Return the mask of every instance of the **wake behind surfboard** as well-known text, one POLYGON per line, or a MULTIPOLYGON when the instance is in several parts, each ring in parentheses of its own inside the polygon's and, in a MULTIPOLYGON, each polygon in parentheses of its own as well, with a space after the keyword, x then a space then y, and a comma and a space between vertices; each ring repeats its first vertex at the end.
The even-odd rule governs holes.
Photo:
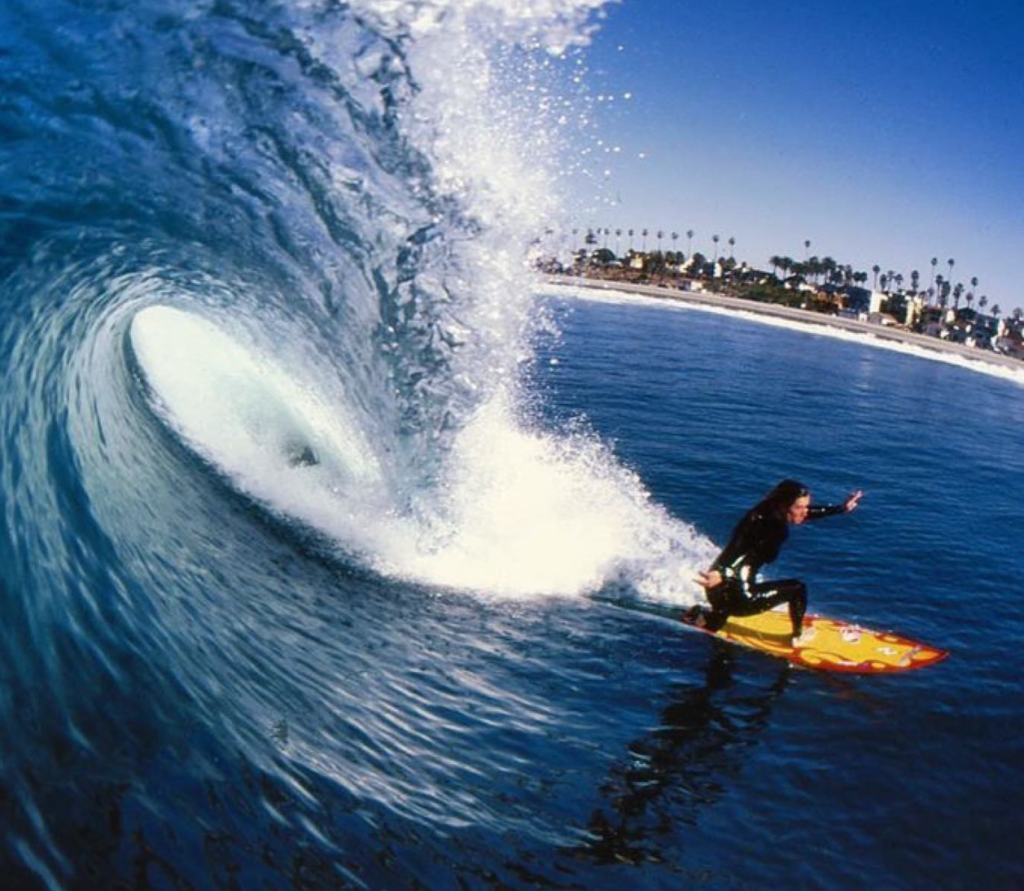
POLYGON ((804 618, 804 630, 796 647, 792 646, 790 621, 787 610, 779 609, 747 617, 731 617, 723 628, 716 632, 709 632, 683 618, 684 624, 722 639, 785 658, 795 664, 826 671, 854 673, 892 673, 921 668, 935 664, 948 656, 948 652, 886 632, 875 631, 858 625, 811 614, 804 618))

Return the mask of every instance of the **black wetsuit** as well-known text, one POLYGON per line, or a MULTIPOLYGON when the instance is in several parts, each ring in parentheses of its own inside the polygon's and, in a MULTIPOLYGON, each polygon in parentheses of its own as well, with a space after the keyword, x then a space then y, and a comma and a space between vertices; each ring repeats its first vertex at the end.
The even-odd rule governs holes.
MULTIPOLYGON (((799 635, 807 605, 806 586, 799 579, 787 579, 759 582, 757 576, 762 566, 775 560, 788 535, 788 523, 785 515, 762 503, 747 512, 735 528, 728 543, 710 568, 721 573, 724 581, 706 592, 712 611, 706 616, 705 627, 714 632, 722 627, 730 615, 747 616, 766 611, 781 603, 787 603, 794 635, 799 635)), ((807 521, 845 512, 845 505, 813 506, 808 509, 807 521)))

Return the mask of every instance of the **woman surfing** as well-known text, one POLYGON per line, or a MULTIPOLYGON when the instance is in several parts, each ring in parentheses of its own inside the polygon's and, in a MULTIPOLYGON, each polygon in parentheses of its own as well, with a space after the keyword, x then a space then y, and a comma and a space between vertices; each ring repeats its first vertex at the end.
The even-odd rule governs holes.
POLYGON ((774 561, 787 538, 789 524, 799 526, 810 520, 850 512, 856 508, 863 494, 860 489, 852 493, 839 505, 812 506, 810 491, 796 480, 786 479, 777 484, 767 496, 744 515, 733 531, 728 543, 707 571, 700 573, 697 580, 704 588, 711 609, 695 605, 684 617, 684 621, 712 632, 722 629, 730 615, 748 616, 767 611, 782 603, 788 604, 794 646, 798 643, 807 606, 807 588, 800 579, 761 581, 757 578, 762 566, 774 561))

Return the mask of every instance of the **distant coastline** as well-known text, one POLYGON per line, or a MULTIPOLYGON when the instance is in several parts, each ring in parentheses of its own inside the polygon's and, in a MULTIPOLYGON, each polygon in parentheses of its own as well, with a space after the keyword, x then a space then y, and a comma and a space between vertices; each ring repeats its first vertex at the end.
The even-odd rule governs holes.
POLYGON ((687 291, 676 288, 646 285, 629 282, 603 280, 571 275, 548 274, 544 277, 549 284, 585 288, 600 291, 631 293, 664 300, 786 320, 810 326, 830 328, 865 335, 881 340, 912 346, 933 352, 959 356, 970 361, 1011 369, 1019 372, 1024 371, 1024 362, 1015 358, 905 330, 838 316, 825 315, 820 312, 732 297, 707 291, 687 291))

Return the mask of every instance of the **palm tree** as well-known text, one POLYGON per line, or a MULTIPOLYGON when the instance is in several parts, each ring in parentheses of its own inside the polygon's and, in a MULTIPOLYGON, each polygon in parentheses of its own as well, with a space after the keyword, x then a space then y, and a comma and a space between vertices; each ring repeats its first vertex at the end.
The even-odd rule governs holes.
POLYGON ((577 237, 579 230, 578 228, 572 228, 571 232, 573 236, 573 252, 575 253, 577 249, 577 237))
POLYGON ((731 237, 727 240, 730 247, 730 260, 734 260, 734 248, 736 241, 735 237, 731 237))
POLYGON ((780 268, 784 267, 785 259, 777 254, 769 258, 769 262, 772 268, 773 276, 778 277, 776 270, 780 268))
POLYGON ((631 254, 633 253, 634 241, 633 243, 634 233, 634 229, 630 228, 628 231, 628 234, 630 241, 629 249, 631 254))
POLYGON ((988 303, 988 299, 986 295, 981 295, 978 302, 979 310, 983 310, 988 303))
POLYGON ((998 319, 1001 313, 1001 308, 998 304, 994 304, 992 308, 991 313, 994 318, 998 319))
POLYGON ((644 227, 641 232, 643 238, 642 245, 642 252, 646 255, 646 239, 648 235, 648 229, 644 227))
POLYGON ((616 249, 615 251, 617 258, 619 254, 619 241, 622 234, 622 230, 618 227, 615 231, 616 242, 615 240, 616 249))
POLYGON ((688 259, 692 254, 692 240, 695 233, 693 229, 688 229, 686 233, 688 241, 688 245, 687 249, 688 259))
POLYGON ((837 269, 837 264, 833 257, 827 256, 820 259, 820 270, 825 280, 826 285, 832 283, 837 269))
POLYGON ((805 262, 807 261, 810 247, 812 242, 809 239, 804 241, 805 253, 805 262))
POLYGON ((658 250, 660 254, 663 251, 661 246, 664 233, 660 228, 656 233, 656 235, 658 242, 658 250))
POLYGON ((914 294, 917 294, 919 290, 920 278, 920 274, 918 270, 915 269, 911 271, 911 287, 914 294))
POLYGON ((717 256, 718 250, 717 246, 720 239, 720 237, 717 233, 712 236, 712 240, 715 246, 714 251, 714 258, 712 262, 715 263, 717 262, 717 256))
POLYGON ((955 259, 951 258, 947 260, 947 264, 949 269, 950 275, 950 281, 952 278, 952 274, 953 268, 955 264, 955 259))
POLYGON ((822 270, 822 264, 820 259, 816 256, 812 256, 809 260, 806 261, 806 274, 813 279, 816 285, 822 270))
POLYGON ((936 275, 935 271, 938 263, 937 257, 933 257, 930 262, 932 269, 930 288, 934 288, 935 284, 936 275))
POLYGON ((873 286, 872 290, 877 290, 878 280, 878 276, 882 268, 877 264, 872 266, 873 278, 873 286))

